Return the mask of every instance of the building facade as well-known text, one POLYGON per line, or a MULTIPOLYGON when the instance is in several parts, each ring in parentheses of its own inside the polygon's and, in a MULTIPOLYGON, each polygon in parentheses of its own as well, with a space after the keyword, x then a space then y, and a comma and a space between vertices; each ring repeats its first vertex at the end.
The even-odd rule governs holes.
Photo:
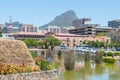
POLYGON ((9 37, 13 37, 18 40, 23 40, 27 38, 36 39, 40 40, 41 39, 46 37, 48 36, 43 33, 37 32, 16 32, 18 33, 13 33, 9 34, 9 37))
POLYGON ((57 33, 61 33, 61 31, 60 27, 54 26, 49 25, 46 29, 47 32, 57 33))
POLYGON ((78 19, 73 21, 73 25, 75 28, 79 28, 83 26, 81 25, 90 24, 91 20, 90 18, 85 18, 81 19, 78 19))
POLYGON ((36 27, 32 24, 23 24, 23 32, 38 32, 38 27, 36 27))
POLYGON ((108 21, 108 27, 117 28, 119 28, 120 26, 120 19, 118 19, 116 20, 108 21))
POLYGON ((109 33, 113 30, 115 30, 115 28, 106 27, 102 27, 90 26, 85 26, 87 27, 83 27, 75 29, 68 30, 69 33, 71 34, 84 35, 95 35, 102 32, 109 34, 111 34, 109 33))
POLYGON ((73 47, 81 45, 83 42, 84 41, 95 41, 106 42, 110 43, 110 38, 105 36, 92 36, 82 35, 68 34, 58 34, 60 33, 53 35, 58 39, 62 41, 62 44, 60 45, 65 45, 71 47, 73 47))
POLYGON ((96 33, 95 32, 96 28, 93 26, 86 26, 88 27, 84 27, 73 29, 67 31, 71 34, 84 35, 95 35, 96 33))

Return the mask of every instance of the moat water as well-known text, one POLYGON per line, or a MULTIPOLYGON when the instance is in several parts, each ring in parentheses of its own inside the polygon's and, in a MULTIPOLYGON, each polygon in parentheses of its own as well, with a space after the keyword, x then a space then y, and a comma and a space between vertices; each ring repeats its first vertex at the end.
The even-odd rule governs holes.
POLYGON ((60 73, 59 80, 120 80, 120 64, 119 60, 116 64, 106 64, 104 63, 100 64, 96 64, 93 62, 84 62, 84 61, 83 59, 78 57, 78 59, 76 61, 76 65, 74 70, 68 71, 64 69, 62 69, 60 73))

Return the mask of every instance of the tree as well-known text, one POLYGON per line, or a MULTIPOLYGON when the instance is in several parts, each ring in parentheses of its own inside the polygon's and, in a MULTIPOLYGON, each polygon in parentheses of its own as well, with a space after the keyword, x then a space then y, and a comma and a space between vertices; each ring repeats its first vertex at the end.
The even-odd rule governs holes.
POLYGON ((109 36, 104 32, 100 32, 102 33, 97 33, 96 36, 109 36))
POLYGON ((2 37, 2 30, 0 30, 0 37, 2 37))
POLYGON ((44 39, 43 39, 38 42, 38 46, 41 46, 43 49, 45 45, 45 49, 46 48, 44 39))
POLYGON ((38 44, 38 40, 37 39, 25 38, 27 39, 23 40, 27 46, 37 46, 38 44))
POLYGON ((61 41, 54 37, 55 36, 51 36, 44 39, 44 44, 48 49, 48 46, 50 46, 52 51, 55 45, 56 46, 57 46, 61 44, 61 41))
POLYGON ((84 39, 83 44, 87 44, 87 41, 85 40, 84 39))

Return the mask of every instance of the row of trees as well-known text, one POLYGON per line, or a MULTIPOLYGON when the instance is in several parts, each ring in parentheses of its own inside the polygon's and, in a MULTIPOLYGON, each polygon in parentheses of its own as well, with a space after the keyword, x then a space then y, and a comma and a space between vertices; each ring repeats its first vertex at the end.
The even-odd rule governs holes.
POLYGON ((91 46, 92 47, 120 47, 120 44, 116 43, 115 41, 111 41, 111 43, 103 42, 96 40, 98 41, 83 41, 83 44, 86 44, 91 46))
POLYGON ((61 44, 61 43, 62 42, 53 36, 49 36, 51 37, 44 38, 39 41, 36 39, 27 38, 24 40, 23 40, 26 44, 28 47, 33 46, 35 47, 40 46, 43 48, 48 49, 50 47, 52 51, 55 45, 56 46, 57 46, 61 44))

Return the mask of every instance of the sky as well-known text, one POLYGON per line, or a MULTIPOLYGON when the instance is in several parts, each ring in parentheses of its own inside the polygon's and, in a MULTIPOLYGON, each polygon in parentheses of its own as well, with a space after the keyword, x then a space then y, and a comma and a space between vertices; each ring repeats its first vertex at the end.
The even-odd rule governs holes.
POLYGON ((12 21, 19 21, 21 23, 29 24, 33 24, 37 26, 41 26, 45 24, 50 22, 51 21, 57 16, 69 10, 74 10, 76 14, 79 18, 90 18, 92 19, 92 23, 99 24, 101 24, 103 26, 107 26, 107 21, 118 19, 120 18, 120 0, 0 0, 0 23, 4 24, 5 22, 9 22, 9 17, 12 16, 12 21))

